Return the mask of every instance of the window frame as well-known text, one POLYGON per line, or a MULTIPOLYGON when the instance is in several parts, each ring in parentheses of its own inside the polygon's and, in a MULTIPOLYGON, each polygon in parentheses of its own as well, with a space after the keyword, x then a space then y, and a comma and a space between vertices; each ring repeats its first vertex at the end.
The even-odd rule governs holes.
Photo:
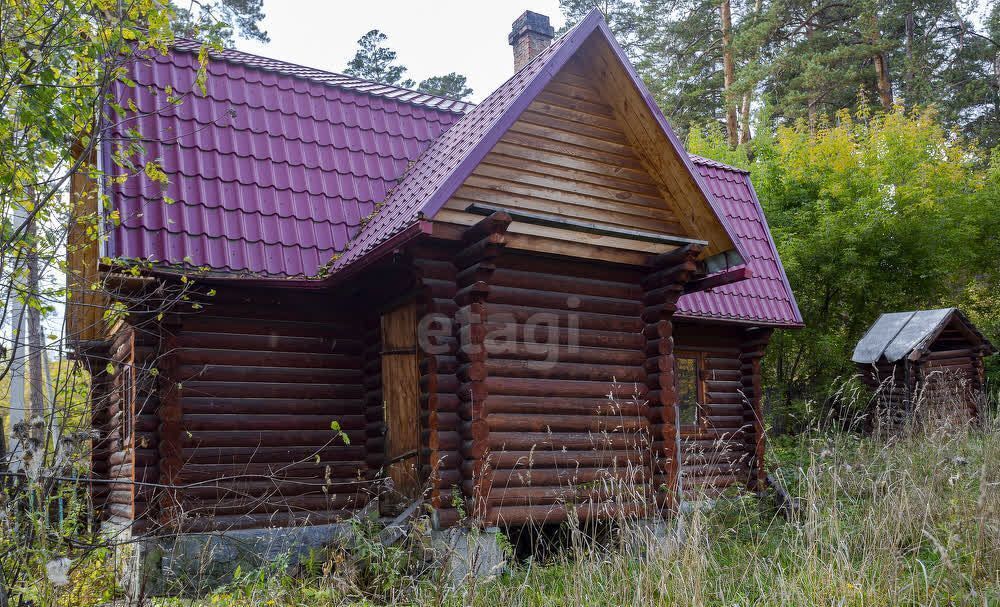
POLYGON ((705 353, 701 351, 689 350, 675 350, 673 355, 674 387, 677 398, 678 416, 678 426, 680 431, 701 431, 707 427, 707 421, 705 413, 707 388, 706 384, 705 353), (680 393, 678 384, 680 376, 679 369, 679 359, 694 359, 696 392, 695 413, 695 424, 680 424, 680 393))

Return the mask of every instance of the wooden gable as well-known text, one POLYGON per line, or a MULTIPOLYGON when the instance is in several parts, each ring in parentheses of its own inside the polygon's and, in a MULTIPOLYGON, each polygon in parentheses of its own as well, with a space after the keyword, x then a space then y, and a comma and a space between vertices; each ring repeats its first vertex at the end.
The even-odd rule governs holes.
POLYGON ((592 39, 560 70, 530 104, 433 219, 437 223, 471 226, 492 208, 510 211, 514 219, 506 235, 509 248, 639 265, 652 254, 664 253, 689 242, 707 243, 710 255, 735 248, 683 160, 677 157, 661 132, 656 140, 651 133, 656 120, 627 95, 640 92, 623 90, 625 72, 609 76, 616 66, 602 62, 601 39, 592 39))

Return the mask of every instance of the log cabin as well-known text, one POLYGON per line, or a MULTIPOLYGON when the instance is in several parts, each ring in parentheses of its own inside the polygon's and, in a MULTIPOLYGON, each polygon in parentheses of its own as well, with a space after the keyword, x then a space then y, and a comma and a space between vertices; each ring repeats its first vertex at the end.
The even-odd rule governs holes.
POLYGON ((974 420, 979 416, 985 384, 984 357, 996 353, 996 348, 958 308, 935 309, 882 314, 857 344, 852 357, 863 382, 873 393, 869 415, 872 428, 887 431, 897 430, 932 416, 938 420, 953 423, 974 420))
POLYGON ((92 376, 94 494, 107 520, 142 534, 177 528, 192 532, 336 523, 374 502, 384 513, 421 496, 436 526, 446 528, 468 519, 490 527, 669 513, 692 492, 761 487, 765 477, 760 363, 772 331, 803 323, 747 172, 687 153, 596 10, 557 39, 546 17, 525 12, 510 32, 517 73, 476 105, 230 50, 214 50, 200 63, 200 45, 183 41, 133 62, 109 101, 95 164, 104 176, 73 181, 76 222, 98 213, 102 238, 92 242, 78 225, 71 240, 68 324, 76 354, 92 376))

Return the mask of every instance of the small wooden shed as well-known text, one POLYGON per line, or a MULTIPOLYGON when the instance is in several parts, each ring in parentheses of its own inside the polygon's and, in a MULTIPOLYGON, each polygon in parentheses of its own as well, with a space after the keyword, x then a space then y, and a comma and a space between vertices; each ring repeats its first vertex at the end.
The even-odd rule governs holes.
POLYGON ((936 309, 882 314, 857 344, 852 359, 858 366, 864 383, 876 393, 873 401, 878 419, 895 428, 911 418, 917 410, 973 418, 977 416, 984 383, 983 358, 996 352, 995 348, 958 308, 936 309))

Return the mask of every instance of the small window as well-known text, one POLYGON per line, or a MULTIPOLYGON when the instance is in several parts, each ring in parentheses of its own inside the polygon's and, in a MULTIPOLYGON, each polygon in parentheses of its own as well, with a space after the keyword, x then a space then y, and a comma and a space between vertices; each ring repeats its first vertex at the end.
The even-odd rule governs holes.
POLYGON ((701 421, 701 410, 704 399, 702 363, 702 357, 696 353, 675 353, 675 381, 679 410, 680 426, 698 426, 701 421))

